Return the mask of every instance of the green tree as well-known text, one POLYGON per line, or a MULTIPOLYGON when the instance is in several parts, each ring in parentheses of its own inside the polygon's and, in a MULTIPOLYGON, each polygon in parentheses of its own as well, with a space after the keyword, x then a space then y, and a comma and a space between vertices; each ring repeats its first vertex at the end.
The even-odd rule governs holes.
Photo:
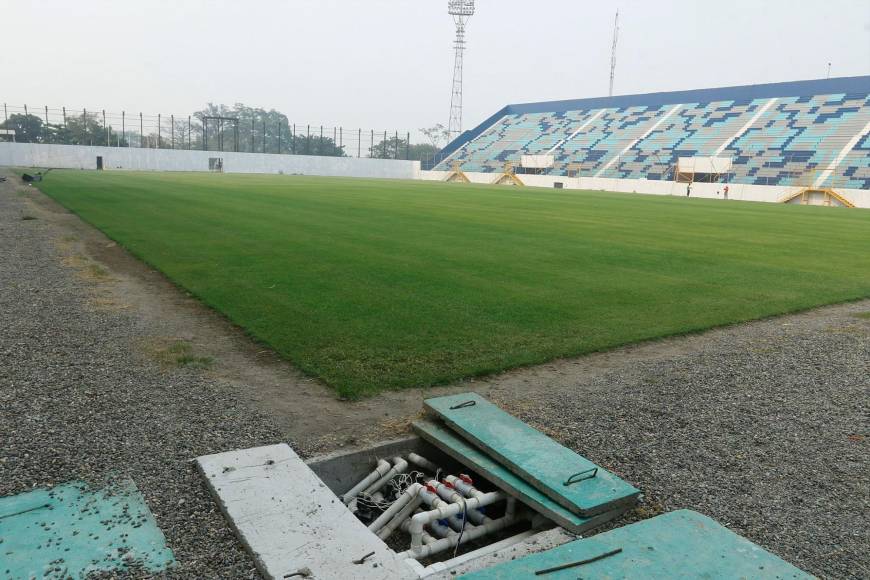
POLYGON ((112 128, 107 129, 99 115, 84 112, 80 115, 67 117, 64 125, 52 125, 54 132, 52 142, 57 143, 81 145, 112 146, 128 146, 126 138, 112 128))
POLYGON ((41 118, 34 115, 12 114, 6 122, 0 124, 0 128, 16 130, 16 141, 20 142, 62 144, 127 146, 127 140, 112 128, 107 131, 101 117, 83 113, 79 116, 68 117, 64 124, 45 124, 41 118))
POLYGON ((420 131, 429 140, 432 147, 440 151, 443 142, 445 145, 449 137, 449 131, 440 123, 428 128, 421 128, 420 131))
POLYGON ((17 113, 11 115, 0 127, 4 129, 11 129, 15 131, 15 138, 16 142, 35 143, 43 142, 43 122, 41 118, 31 114, 23 114, 17 113))
MULTIPOLYGON (((193 114, 197 120, 193 142, 193 148, 202 148, 203 142, 202 130, 205 117, 226 117, 238 119, 239 151, 310 155, 345 156, 344 147, 337 144, 331 134, 324 134, 321 139, 320 127, 293 125, 285 114, 278 111, 250 107, 238 102, 231 107, 223 104, 209 103, 205 108, 193 114)), ((221 122, 210 119, 206 124, 207 128, 208 148, 215 149, 221 129, 223 133, 223 142, 225 150, 232 150, 234 146, 235 132, 234 123, 227 121, 221 122)))
POLYGON ((378 142, 371 146, 368 151, 368 156, 372 158, 403 159, 426 161, 433 158, 439 153, 440 149, 430 143, 408 144, 407 138, 397 137, 394 135, 378 142))

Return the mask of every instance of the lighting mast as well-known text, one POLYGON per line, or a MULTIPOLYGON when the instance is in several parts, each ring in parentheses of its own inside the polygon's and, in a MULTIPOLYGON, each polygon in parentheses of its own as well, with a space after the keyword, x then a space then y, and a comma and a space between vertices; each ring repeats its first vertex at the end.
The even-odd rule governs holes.
POLYGON ((616 61, 616 53, 618 38, 619 27, 618 24, 618 10, 617 10, 614 23, 612 47, 610 72, 609 87, 609 96, 613 95, 616 61))
POLYGON ((463 54, 465 47, 465 29, 467 21, 475 12, 474 0, 448 0, 448 13, 453 17, 456 33, 454 44, 454 50, 455 54, 450 113, 448 128, 448 141, 452 141, 462 133, 462 100, 463 54))

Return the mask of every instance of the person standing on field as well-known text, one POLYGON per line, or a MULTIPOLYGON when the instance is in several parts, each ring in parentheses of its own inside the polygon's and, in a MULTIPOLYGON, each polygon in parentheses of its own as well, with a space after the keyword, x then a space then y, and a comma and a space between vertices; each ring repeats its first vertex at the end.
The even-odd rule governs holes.
POLYGON ((729 186, 726 184, 723 191, 724 193, 724 199, 728 201, 729 186))
POLYGON ((690 181, 687 185, 686 194, 687 197, 689 197, 691 192, 692 183, 690 181))

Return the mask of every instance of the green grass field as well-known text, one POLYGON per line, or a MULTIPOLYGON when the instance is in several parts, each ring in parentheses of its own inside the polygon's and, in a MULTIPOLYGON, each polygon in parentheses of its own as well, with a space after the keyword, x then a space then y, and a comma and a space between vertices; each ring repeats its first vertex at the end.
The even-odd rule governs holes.
POLYGON ((45 192, 306 371, 322 378, 344 396, 356 397, 391 388, 428 385, 660 337, 842 301, 870 296, 870 211, 622 194, 416 182, 283 176, 53 171, 40 186, 45 192))

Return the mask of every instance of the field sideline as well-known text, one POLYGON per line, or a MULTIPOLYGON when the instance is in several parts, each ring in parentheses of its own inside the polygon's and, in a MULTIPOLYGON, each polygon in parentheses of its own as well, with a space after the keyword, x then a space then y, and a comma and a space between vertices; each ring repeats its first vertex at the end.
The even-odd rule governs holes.
POLYGON ((359 397, 389 388, 429 385, 623 344, 827 304, 870 296, 870 215, 868 211, 670 197, 417 182, 281 176, 63 171, 50 172, 39 188, 306 371, 324 379, 344 397, 359 397))

